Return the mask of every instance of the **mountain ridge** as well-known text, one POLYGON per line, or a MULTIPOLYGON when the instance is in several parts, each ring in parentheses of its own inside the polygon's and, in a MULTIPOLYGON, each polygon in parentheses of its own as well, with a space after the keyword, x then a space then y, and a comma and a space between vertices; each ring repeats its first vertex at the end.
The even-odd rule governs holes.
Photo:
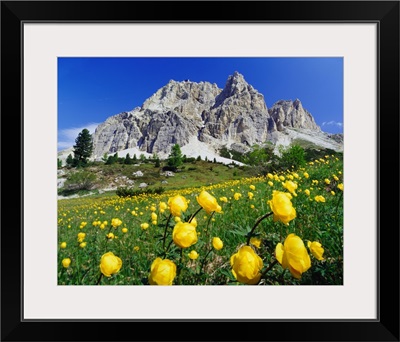
POLYGON ((160 88, 141 105, 132 110, 111 116, 98 126, 93 134, 94 151, 92 159, 99 159, 105 154, 112 154, 130 149, 146 155, 155 153, 162 157, 167 157, 173 144, 178 144, 190 154, 190 145, 197 138, 196 144, 201 143, 217 155, 221 147, 236 147, 243 150, 249 149, 253 145, 269 141, 277 145, 289 145, 299 133, 309 140, 324 141, 323 147, 338 151, 343 151, 343 138, 336 138, 322 130, 316 123, 311 113, 304 109, 300 100, 279 100, 269 109, 262 94, 246 81, 243 75, 236 71, 227 78, 225 86, 221 89, 214 83, 170 80, 166 85, 160 88), (294 130, 298 133, 288 133, 294 130))

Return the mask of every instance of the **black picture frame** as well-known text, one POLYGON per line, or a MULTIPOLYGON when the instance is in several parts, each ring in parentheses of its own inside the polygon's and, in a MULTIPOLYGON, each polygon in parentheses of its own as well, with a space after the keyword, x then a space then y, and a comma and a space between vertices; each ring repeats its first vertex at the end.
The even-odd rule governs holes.
MULTIPOLYGON (((376 341, 399 341, 399 204, 398 200, 399 180, 399 1, 189 1, 1 1, 1 190, 1 341, 125 341, 129 340, 158 341, 376 341), (170 320, 123 321, 115 320, 45 320, 25 321, 22 316, 23 222, 23 139, 22 68, 22 22, 58 22, 62 21, 102 22, 113 21, 178 22, 288 22, 346 22, 350 23, 377 22, 379 27, 378 48, 378 127, 377 204, 378 218, 377 227, 378 261, 378 320, 295 320, 275 321, 253 320, 170 320), (10 153, 10 149, 19 151, 18 157, 10 153)), ((37 269, 40 275, 40 259, 37 269)))

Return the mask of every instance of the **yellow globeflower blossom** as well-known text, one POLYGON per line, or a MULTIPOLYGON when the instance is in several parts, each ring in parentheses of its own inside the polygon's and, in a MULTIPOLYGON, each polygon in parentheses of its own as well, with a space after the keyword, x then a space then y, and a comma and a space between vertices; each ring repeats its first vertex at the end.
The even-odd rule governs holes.
POLYGON ((60 245, 60 248, 65 249, 67 247, 67 243, 66 242, 62 242, 60 245))
POLYGON ((176 223, 181 222, 181 218, 177 216, 173 218, 175 219, 174 220, 176 223))
POLYGON ((71 263, 71 259, 69 258, 65 258, 62 260, 62 264, 64 268, 68 268, 69 267, 71 263))
POLYGON ((190 224, 191 224, 195 227, 197 227, 198 223, 197 222, 196 216, 195 218, 194 216, 190 222, 190 224))
POLYGON ((222 240, 218 237, 214 237, 212 241, 212 246, 213 244, 214 249, 219 250, 221 250, 223 248, 223 244, 222 240))
POLYGON ((335 193, 333 190, 332 190, 330 191, 331 195, 333 195, 334 197, 335 193))
POLYGON ((123 230, 122 231, 123 233, 127 233, 128 231, 129 230, 125 227, 121 229, 123 230))
POLYGON ((119 272, 122 266, 122 260, 111 252, 106 252, 108 253, 103 254, 100 261, 100 269, 101 273, 107 277, 112 277, 110 276, 119 272))
POLYGON ((105 236, 109 239, 114 239, 115 237, 115 235, 111 232, 109 233, 105 236))
POLYGON ((261 272, 260 272, 263 267, 263 263, 262 259, 258 256, 250 246, 244 245, 239 249, 237 253, 233 254, 230 259, 230 263, 232 268, 232 274, 234 275, 235 279, 242 283, 252 285, 256 284, 260 281, 261 277, 261 272))
POLYGON ((81 242, 83 243, 80 243, 79 247, 81 248, 85 248, 87 244, 86 242, 81 242))
POLYGON ((273 182, 272 181, 268 181, 268 185, 272 187, 273 186, 273 182))
POLYGON ((134 248, 134 251, 138 252, 140 249, 140 247, 138 246, 134 246, 133 250, 134 248))
POLYGON ((199 204, 207 213, 208 214, 215 211, 215 212, 220 213, 222 210, 221 206, 217 202, 216 198, 206 191, 204 189, 196 198, 199 204))
POLYGON ((79 239, 77 239, 79 243, 83 242, 84 238, 85 240, 86 234, 82 232, 81 232, 77 234, 78 238, 79 239))
POLYGON ((115 228, 121 225, 122 223, 122 221, 121 220, 117 218, 113 218, 111 222, 111 225, 115 228))
POLYGON ((198 251, 192 250, 188 255, 190 259, 195 260, 199 257, 199 254, 196 252, 198 251))
POLYGON ((330 180, 326 178, 324 180, 325 184, 329 185, 330 184, 330 180))
POLYGON ((305 189, 304 191, 307 196, 310 196, 310 190, 309 189, 305 189))
POLYGON ((151 214, 151 219, 152 221, 156 221, 157 219, 157 214, 153 212, 151 214))
POLYGON ((308 247, 312 253, 315 258, 319 260, 324 260, 323 256, 324 250, 321 244, 322 243, 320 243, 316 241, 310 242, 312 241, 308 241, 307 244, 308 247))
POLYGON ((149 228, 149 224, 147 223, 142 223, 140 226, 142 230, 145 230, 149 228))
POLYGON ((177 195, 168 199, 168 206, 172 215, 178 217, 180 217, 182 212, 186 211, 188 207, 188 203, 185 197, 184 197, 180 195, 177 195))
POLYGON ((333 175, 333 177, 335 181, 339 181, 339 178, 335 175, 333 175))
POLYGON ((344 190, 344 186, 343 183, 341 183, 336 186, 342 191, 344 190))
POLYGON ((268 172, 267 177, 272 180, 273 178, 274 180, 274 176, 270 173, 269 174, 268 172))
POLYGON ((286 188, 292 195, 297 196, 296 192, 295 192, 298 187, 297 183, 294 182, 290 180, 288 181, 287 181, 283 184, 284 188, 286 188))
POLYGON ((303 242, 299 237, 292 233, 286 237, 283 246, 282 243, 278 243, 275 250, 276 258, 285 270, 287 267, 291 273, 295 278, 300 279, 302 274, 308 270, 311 266, 311 260, 303 242))
POLYGON ((304 177, 308 179, 309 178, 309 174, 306 172, 303 173, 304 177))
POLYGON ((239 200, 242 195, 239 193, 235 193, 234 195, 234 199, 237 200, 239 200))
POLYGON ((177 268, 175 264, 171 260, 167 259, 162 259, 158 257, 154 261, 151 266, 151 269, 149 277, 149 281, 150 285, 172 285, 173 281, 176 276, 176 272, 177 268))
POLYGON ((256 247, 256 248, 260 248, 261 244, 261 239, 254 237, 253 236, 250 240, 250 243, 256 247))
POLYGON ((255 195, 251 192, 248 192, 248 197, 251 201, 252 199, 254 196, 255 195))
POLYGON ((314 196, 316 197, 314 198, 316 202, 325 202, 325 198, 321 195, 316 195, 318 196, 314 196))
POLYGON ((270 207, 273 212, 273 217, 274 221, 280 221, 287 225, 292 220, 296 217, 296 211, 292 204, 291 200, 292 196, 288 193, 283 192, 274 190, 272 200, 269 200, 268 203, 270 207))
POLYGON ((251 185, 249 186, 252 191, 253 191, 257 188, 253 185, 251 185))
POLYGON ((154 205, 150 207, 150 211, 154 212, 155 210, 156 212, 156 207, 154 205))
POLYGON ((192 224, 185 222, 178 222, 174 227, 172 235, 174 243, 178 246, 182 248, 186 248, 191 246, 195 244, 198 240, 198 236, 196 230, 196 229, 192 224))
POLYGON ((223 196, 224 197, 220 197, 219 199, 222 203, 223 202, 227 203, 228 201, 227 197, 223 196))

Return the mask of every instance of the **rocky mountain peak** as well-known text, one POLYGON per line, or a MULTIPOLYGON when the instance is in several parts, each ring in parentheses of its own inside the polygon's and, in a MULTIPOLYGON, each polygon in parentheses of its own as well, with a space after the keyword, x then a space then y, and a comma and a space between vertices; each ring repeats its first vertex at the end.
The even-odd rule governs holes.
POLYGON ((312 115, 308 111, 304 109, 300 100, 297 99, 293 101, 291 100, 279 100, 269 109, 269 113, 272 119, 275 121, 278 131, 284 130, 284 127, 288 127, 305 129, 309 129, 317 131, 321 131, 320 127, 316 123, 312 115))
POLYGON ((103 123, 98 126, 93 136, 95 158, 100 158, 106 153, 111 153, 132 148, 149 153, 157 153, 161 156, 169 154, 173 145, 178 144, 182 147, 196 141, 217 150, 223 146, 240 146, 244 148, 267 141, 276 133, 287 128, 303 128, 315 131, 321 131, 311 114, 304 109, 299 99, 291 100, 279 100, 268 110, 263 95, 251 86, 239 72, 235 71, 227 80, 223 89, 218 88, 217 84, 203 81, 198 83, 188 79, 181 81, 171 80, 143 102, 142 106, 138 107, 131 111, 118 114, 110 117, 103 123))

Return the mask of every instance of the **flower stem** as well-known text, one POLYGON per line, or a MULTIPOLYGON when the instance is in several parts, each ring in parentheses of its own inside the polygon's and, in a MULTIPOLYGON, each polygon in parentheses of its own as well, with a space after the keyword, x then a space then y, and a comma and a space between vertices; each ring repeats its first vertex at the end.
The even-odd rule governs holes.
POLYGON ((191 223, 192 219, 199 213, 202 208, 201 206, 193 215, 192 214, 188 222, 189 223, 191 223))
POLYGON ((165 243, 167 231, 168 225, 170 220, 172 216, 172 214, 171 212, 166 223, 165 230, 164 229, 163 244, 163 249, 165 249, 165 243))
POLYGON ((250 243, 250 240, 253 233, 255 229, 260 223, 263 220, 273 214, 273 212, 269 212, 271 213, 268 213, 262 216, 258 219, 250 232, 249 232, 247 240, 247 245, 251 244, 250 243))
POLYGON ((103 276, 103 273, 100 273, 100 277, 99 277, 97 282, 96 285, 100 285, 99 284, 103 276))
POLYGON ((208 255, 210 254, 213 249, 214 248, 210 248, 210 249, 205 256, 202 261, 201 265, 200 270, 203 270, 204 265, 208 255))
POLYGON ((262 272, 261 277, 262 279, 265 275, 265 274, 269 272, 273 267, 274 266, 276 265, 278 261, 275 259, 269 266, 267 269, 262 272))

